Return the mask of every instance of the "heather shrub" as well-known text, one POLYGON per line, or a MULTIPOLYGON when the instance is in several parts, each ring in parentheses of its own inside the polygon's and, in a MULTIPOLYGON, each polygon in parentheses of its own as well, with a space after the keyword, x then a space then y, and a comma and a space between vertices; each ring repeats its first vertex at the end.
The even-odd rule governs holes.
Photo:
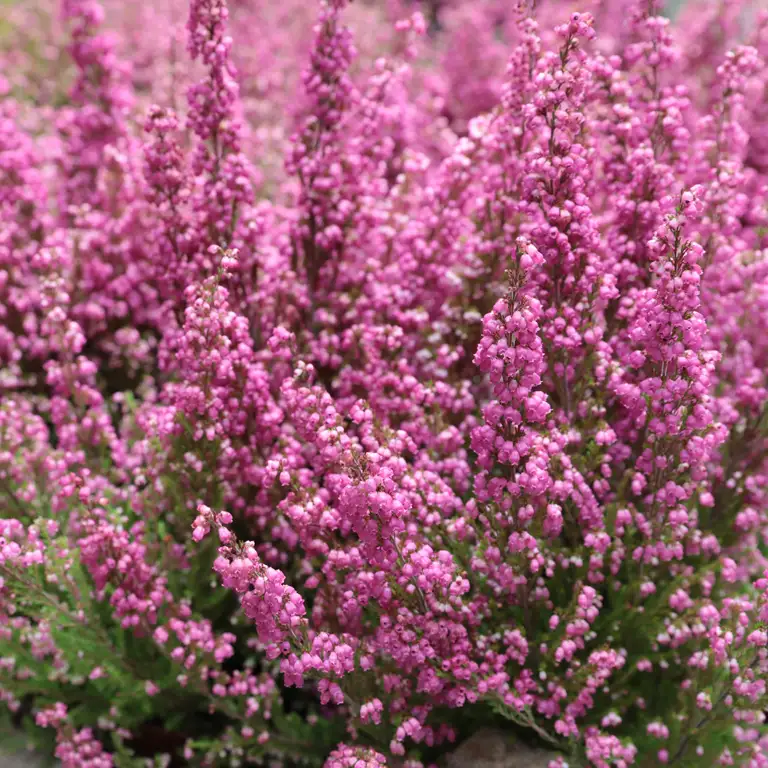
POLYGON ((517 5, 486 0, 425 1, 169 0, 159 3, 37 0, 3 7, 0 48, 0 692, 7 721, 65 766, 199 765, 436 766, 476 729, 491 725, 552 754, 550 767, 768 766, 768 240, 768 19, 749 1, 698 3, 672 24, 654 0, 600 0, 578 10, 559 0, 517 5))

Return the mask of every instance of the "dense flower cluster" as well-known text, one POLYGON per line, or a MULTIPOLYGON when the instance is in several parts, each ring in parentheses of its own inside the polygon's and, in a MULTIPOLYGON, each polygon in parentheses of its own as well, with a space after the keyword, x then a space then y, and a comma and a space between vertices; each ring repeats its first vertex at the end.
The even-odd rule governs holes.
POLYGON ((434 766, 480 726, 495 724, 550 754, 552 767, 768 766, 768 132, 768 17, 747 0, 701 0, 672 24, 656 0, 588 0, 577 10, 570 2, 273 0, 36 0, 3 7, 0 29, 0 697, 10 723, 24 725, 65 766, 308 764, 333 768, 434 766))

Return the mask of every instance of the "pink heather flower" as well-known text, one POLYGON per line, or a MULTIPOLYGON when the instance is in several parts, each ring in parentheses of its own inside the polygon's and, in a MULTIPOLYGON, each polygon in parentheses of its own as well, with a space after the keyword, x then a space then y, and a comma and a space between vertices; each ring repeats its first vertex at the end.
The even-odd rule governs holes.
POLYGON ((56 755, 63 766, 112 767, 161 723, 172 761, 307 760, 338 768, 444 761, 468 722, 503 713, 550 752, 553 767, 579 760, 594 768, 658 764, 768 766, 768 562, 768 335, 768 17, 741 0, 702 3, 673 21, 655 0, 601 0, 582 13, 557 0, 513 4, 487 0, 248 2, 241 0, 61 0, 58 17, 43 0, 4 7, 0 60, 0 509, 0 702, 19 717, 31 706, 37 727, 55 730, 56 755), (179 712, 208 725, 176 750, 179 712), (330 754, 309 753, 328 731, 347 734, 330 754), (157 706, 169 696, 179 703, 172 713, 157 706))

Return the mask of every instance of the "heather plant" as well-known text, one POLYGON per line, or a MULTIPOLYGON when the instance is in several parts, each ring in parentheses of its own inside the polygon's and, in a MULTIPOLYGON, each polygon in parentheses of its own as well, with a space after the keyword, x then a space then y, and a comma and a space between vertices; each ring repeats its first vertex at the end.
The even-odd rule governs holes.
POLYGON ((559 0, 514 4, 484 0, 271 2, 267 0, 168 0, 162 3, 37 0, 7 8, 0 29, 0 693, 6 720, 66 767, 298 765, 344 768, 440 765, 462 740, 490 724, 551 755, 550 768, 768 767, 768 147, 768 15, 740 0, 698 3, 672 24, 655 0, 599 0, 579 9, 559 0))

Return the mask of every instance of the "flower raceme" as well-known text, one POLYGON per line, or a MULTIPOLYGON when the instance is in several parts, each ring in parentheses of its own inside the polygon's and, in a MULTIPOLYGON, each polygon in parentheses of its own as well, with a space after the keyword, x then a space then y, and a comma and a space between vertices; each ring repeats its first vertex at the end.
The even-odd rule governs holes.
POLYGON ((748 2, 699 2, 696 19, 671 23, 654 0, 607 0, 580 14, 561 0, 506 5, 488 0, 400 2, 193 0, 125 4, 109 0, 37 0, 11 7, 0 40, 0 701, 65 766, 309 764, 330 768, 434 765, 489 722, 552 754, 550 766, 768 766, 768 306, 767 17, 748 2))

